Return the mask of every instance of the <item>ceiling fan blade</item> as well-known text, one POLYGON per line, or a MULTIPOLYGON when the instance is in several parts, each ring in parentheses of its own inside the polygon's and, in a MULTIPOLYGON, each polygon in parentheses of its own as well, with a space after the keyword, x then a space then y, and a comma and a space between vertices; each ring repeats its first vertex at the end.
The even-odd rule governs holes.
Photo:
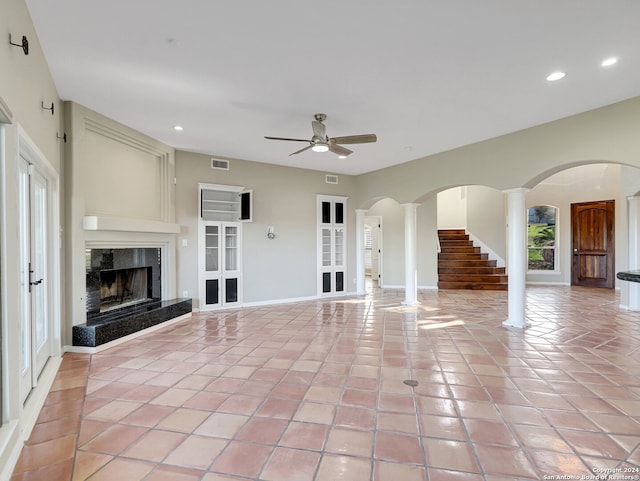
POLYGON ((288 138, 276 137, 266 136, 263 138, 271 140, 295 141, 300 142, 309 142, 309 140, 307 139, 300 139, 288 138))
POLYGON ((322 139, 326 139, 326 126, 321 122, 317 120, 313 120, 312 122, 312 126, 314 134, 314 138, 316 136, 322 138, 322 139))
POLYGON ((339 144, 350 144, 371 143, 377 141, 377 136, 374 134, 363 134, 361 135, 355 135, 339 137, 331 138, 330 141, 339 144))
POLYGON ((334 153, 340 156, 347 156, 354 152, 333 142, 331 140, 328 145, 329 145, 329 150, 334 153))
POLYGON ((312 148, 312 145, 308 145, 308 146, 290 154, 288 155, 291 156, 292 156, 303 152, 307 150, 312 148))

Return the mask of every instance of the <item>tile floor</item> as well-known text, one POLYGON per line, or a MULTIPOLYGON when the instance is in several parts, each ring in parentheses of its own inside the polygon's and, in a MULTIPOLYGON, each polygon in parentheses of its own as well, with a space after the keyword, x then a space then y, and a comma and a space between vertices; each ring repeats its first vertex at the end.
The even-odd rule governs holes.
POLYGON ((374 289, 366 297, 298 303, 194 315, 190 319, 93 356, 67 354, 38 421, 16 467, 12 480, 169 481, 306 481, 466 481, 539 480, 558 475, 587 476, 625 468, 634 476, 640 464, 640 313, 619 310, 616 293, 606 290, 563 287, 532 287, 527 289, 528 315, 534 326, 524 332, 500 327, 506 313, 506 292, 423 291, 418 308, 401 307, 402 291, 374 289), (417 382, 415 388, 404 383, 405 379, 417 382))

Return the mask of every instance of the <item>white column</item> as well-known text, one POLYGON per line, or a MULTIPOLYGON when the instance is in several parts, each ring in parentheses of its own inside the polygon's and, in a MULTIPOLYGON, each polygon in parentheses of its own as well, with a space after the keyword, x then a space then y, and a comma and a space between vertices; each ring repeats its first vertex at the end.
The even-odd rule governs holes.
POLYGON ((362 295, 366 294, 365 283, 364 248, 364 219, 366 211, 365 209, 356 209, 356 295, 362 295))
POLYGON ((417 208, 420 204, 412 203, 402 204, 405 212, 405 299, 402 305, 412 306, 420 304, 417 298, 417 208))
POLYGON ((508 285, 508 318, 502 324, 506 327, 514 327, 523 329, 529 326, 526 316, 525 307, 526 274, 527 262, 526 221, 525 196, 527 189, 523 188, 517 188, 505 191, 508 195, 507 234, 507 242, 508 252, 507 263, 508 285))
MULTIPOLYGON (((627 197, 628 203, 628 264, 629 270, 636 270, 640 269, 640 196, 631 196, 627 197)), ((623 302, 629 310, 640 311, 640 283, 624 281, 622 281, 623 286, 622 291, 623 302), (626 304, 624 299, 625 290, 627 294, 626 304)))

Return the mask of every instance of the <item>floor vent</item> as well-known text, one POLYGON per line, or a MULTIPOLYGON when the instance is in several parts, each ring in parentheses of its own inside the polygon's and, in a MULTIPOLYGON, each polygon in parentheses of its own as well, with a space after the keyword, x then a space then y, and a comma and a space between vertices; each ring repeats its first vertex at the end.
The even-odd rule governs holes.
POLYGON ((326 183, 329 184, 338 184, 338 176, 334 175, 331 175, 327 174, 326 177, 326 183))
POLYGON ((211 160, 211 167, 212 169, 225 170, 229 170, 229 162, 228 160, 213 158, 211 160))

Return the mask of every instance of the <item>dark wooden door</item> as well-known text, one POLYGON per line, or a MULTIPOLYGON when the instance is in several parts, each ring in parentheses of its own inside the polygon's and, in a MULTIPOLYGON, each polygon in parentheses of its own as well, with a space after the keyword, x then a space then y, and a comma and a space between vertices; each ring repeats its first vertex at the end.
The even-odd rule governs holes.
POLYGON ((614 200, 571 204, 572 238, 572 252, 573 256, 572 269, 572 285, 608 288, 614 288, 615 277, 614 272, 614 256, 615 252, 614 233, 614 224, 615 204, 614 200))

